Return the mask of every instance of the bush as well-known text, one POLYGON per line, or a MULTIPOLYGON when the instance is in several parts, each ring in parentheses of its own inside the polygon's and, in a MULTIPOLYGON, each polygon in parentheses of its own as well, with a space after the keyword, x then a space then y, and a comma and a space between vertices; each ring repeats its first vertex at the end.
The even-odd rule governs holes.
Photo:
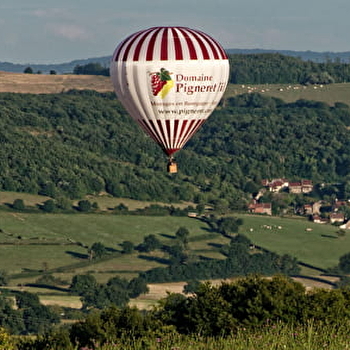
POLYGON ((25 205, 23 200, 21 199, 15 199, 12 205, 12 208, 16 210, 23 211, 25 209, 25 205))

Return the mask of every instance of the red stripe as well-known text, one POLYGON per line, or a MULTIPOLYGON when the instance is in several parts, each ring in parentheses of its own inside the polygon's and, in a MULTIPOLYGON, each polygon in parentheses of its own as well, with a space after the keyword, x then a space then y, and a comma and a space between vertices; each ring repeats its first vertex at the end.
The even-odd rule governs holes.
POLYGON ((186 127, 188 121, 186 120, 184 120, 182 124, 181 129, 179 134, 179 138, 177 138, 181 141, 179 141, 180 143, 183 138, 183 136, 182 136, 186 127))
POLYGON ((168 29, 166 28, 163 32, 161 43, 161 50, 160 55, 161 55, 160 59, 163 60, 168 60, 168 29))
MULTIPOLYGON (((203 57, 205 60, 210 59, 210 56, 208 51, 204 43, 203 42, 203 37, 198 35, 198 32, 192 31, 194 30, 189 30, 196 39, 198 43, 200 46, 203 56, 203 57)), ((213 48, 212 49, 213 51, 213 48)))
POLYGON ((178 142, 177 132, 178 130, 179 120, 175 119, 177 120, 174 120, 174 144, 176 144, 177 146, 178 142))
POLYGON ((178 148, 171 148, 167 149, 163 149, 164 152, 169 156, 173 155, 173 154, 181 149, 178 148))
POLYGON ((169 144, 170 143, 171 145, 171 125, 170 126, 171 121, 169 120, 164 121, 166 122, 166 127, 167 135, 168 135, 167 139, 170 140, 169 144))
POLYGON ((183 28, 179 28, 180 31, 183 35, 185 39, 189 50, 190 57, 191 61, 193 58, 194 60, 197 59, 197 53, 194 45, 191 38, 189 36, 187 32, 188 30, 189 29, 183 30, 183 28))
POLYGON ((186 132, 181 138, 181 144, 184 144, 188 139, 190 133, 191 133, 193 126, 196 121, 197 120, 190 120, 189 122, 190 124, 186 132))
POLYGON ((177 31, 173 28, 171 29, 172 31, 173 36, 175 51, 175 59, 178 60, 183 60, 183 52, 181 42, 178 35, 177 31))
POLYGON ((116 61, 120 60, 121 50, 123 47, 129 40, 133 35, 131 35, 122 42, 120 44, 117 48, 115 54, 114 61, 116 61))
POLYGON ((145 31, 143 35, 140 39, 136 47, 134 52, 133 59, 134 61, 138 61, 139 60, 139 56, 140 54, 141 48, 144 43, 145 38, 148 36, 149 32, 149 30, 147 31, 145 31))
POLYGON ((208 35, 202 32, 184 27, 154 27, 133 34, 126 39, 119 45, 114 54, 113 60, 118 61, 126 61, 131 58, 135 61, 144 60, 150 61, 154 59, 168 60, 169 59, 182 60, 187 59, 196 60, 198 57, 198 52, 194 43, 198 43, 204 59, 210 59, 212 54, 215 59, 228 59, 227 55, 221 46, 212 38, 208 35), (155 44, 159 35, 161 35, 160 40, 160 56, 155 58, 155 44), (169 46, 171 43, 169 37, 170 29, 173 36, 172 42, 174 46, 175 57, 170 56, 169 46), (142 47, 149 38, 149 40, 145 53, 142 53, 142 47), (184 57, 184 46, 187 46, 189 57, 184 57), (135 41, 137 41, 136 47, 134 47, 135 41))
POLYGON ((146 61, 151 61, 153 60, 154 52, 154 48, 156 39, 158 35, 158 34, 162 28, 157 28, 152 35, 150 41, 148 45, 146 56, 146 61))
POLYGON ((165 130, 163 128, 162 122, 161 120, 157 120, 157 123, 159 128, 164 141, 163 144, 163 146, 164 150, 167 146, 168 137, 167 136, 165 133, 165 130))
MULTIPOLYGON (((123 56, 122 61, 126 61, 132 45, 135 41, 142 33, 143 32, 139 32, 137 33, 132 37, 128 40, 128 44, 125 51, 123 56)), ((126 42, 125 43, 126 45, 126 42)))

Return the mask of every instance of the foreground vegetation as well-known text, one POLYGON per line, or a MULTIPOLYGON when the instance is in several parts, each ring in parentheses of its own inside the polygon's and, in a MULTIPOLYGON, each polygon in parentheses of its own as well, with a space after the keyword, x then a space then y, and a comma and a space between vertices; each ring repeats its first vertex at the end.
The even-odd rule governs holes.
MULTIPOLYGON (((348 324, 344 323, 336 327, 324 324, 319 324, 311 321, 306 326, 291 326, 279 323, 273 323, 267 324, 260 329, 250 330, 244 328, 240 329, 233 335, 226 337, 183 336, 175 334, 171 334, 161 337, 150 336, 139 339, 135 339, 130 336, 112 343, 99 346, 95 350, 113 350, 120 347, 124 350, 156 350, 160 349, 165 350, 210 350, 214 349, 231 350, 253 350, 257 349, 266 350, 277 349, 298 350, 314 350, 325 349, 329 350, 350 349, 350 342, 348 334, 348 324)), ((75 348, 68 346, 65 348, 52 347, 52 350, 71 350, 75 348)), ((12 350, 10 344, 5 350, 12 350)))
POLYGON ((110 307, 100 311, 90 312, 84 319, 69 326, 55 327, 34 338, 21 337, 17 338, 8 337, 4 331, 0 344, 7 342, 7 350, 15 349, 22 350, 39 350, 49 348, 53 350, 93 349, 100 350, 107 350, 119 347, 126 349, 229 349, 233 347, 239 349, 346 349, 350 347, 348 332, 350 317, 348 306, 350 296, 348 288, 329 291, 318 289, 307 292, 302 285, 277 275, 271 279, 265 279, 258 276, 250 276, 231 283, 223 283, 217 286, 206 283, 197 285, 187 297, 182 294, 171 294, 161 301, 155 309, 145 312, 141 312, 135 308, 126 307, 122 308, 110 307))

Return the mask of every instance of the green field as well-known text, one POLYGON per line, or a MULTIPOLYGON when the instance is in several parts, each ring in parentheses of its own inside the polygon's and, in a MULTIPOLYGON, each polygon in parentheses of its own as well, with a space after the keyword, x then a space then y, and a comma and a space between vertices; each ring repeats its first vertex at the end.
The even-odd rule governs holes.
POLYGON ((338 83, 336 84, 332 84, 320 86, 304 86, 296 84, 274 84, 252 85, 247 84, 243 85, 239 85, 229 84, 225 96, 228 97, 246 93, 254 92, 279 98, 287 102, 293 102, 300 99, 319 101, 325 102, 330 105, 334 105, 335 102, 342 102, 350 105, 350 83, 338 83))
MULTIPOLYGON (((210 231, 204 222, 189 217, 115 215, 107 212, 84 214, 52 214, 16 212, 8 210, 0 210, 0 243, 1 269, 6 271, 10 278, 10 287, 28 288, 23 285, 30 283, 35 283, 45 270, 66 283, 63 287, 68 286, 74 275, 92 273, 100 284, 117 275, 129 279, 137 276, 139 272, 164 265, 163 259, 168 257, 162 252, 142 253, 136 251, 131 254, 122 254, 120 244, 126 240, 131 241, 136 245, 142 242, 146 235, 153 234, 164 244, 169 245, 174 244, 175 233, 180 226, 186 227, 190 232, 189 250, 192 255, 218 259, 225 258, 219 251, 221 244, 229 244, 229 239, 210 231), (105 259, 89 262, 88 257, 88 249, 94 242, 102 242, 110 251, 105 259)), ((315 224, 304 218, 288 218, 241 214, 236 215, 244 220, 239 232, 249 237, 254 244, 279 254, 288 254, 297 258, 301 262, 318 268, 325 269, 336 266, 341 255, 350 252, 350 233, 340 237, 337 233, 338 228, 329 224, 325 225, 315 224)), ((78 305, 77 299, 71 300, 66 294, 51 296, 52 291, 42 288, 29 287, 30 291, 40 294, 40 298, 47 302, 60 304, 60 299, 64 297, 64 304, 78 305)), ((155 296, 145 296, 135 302, 146 307, 155 302, 155 296)), ((302 275, 319 276, 320 272, 316 269, 302 267, 302 275)), ((164 290, 172 291, 172 285, 163 287, 159 297, 164 296, 164 290)), ((30 199, 35 204, 35 197, 30 199)))
MULTIPOLYGON (((222 258, 221 254, 211 244, 225 244, 229 240, 219 235, 215 238, 206 238, 208 234, 208 227, 201 221, 185 217, 122 216, 107 214, 36 214, 0 211, 0 244, 1 264, 2 268, 12 274, 16 274, 30 270, 42 270, 44 265, 49 270, 71 265, 71 273, 93 271, 100 274, 114 273, 118 271, 123 274, 133 274, 158 265, 157 258, 162 258, 162 253, 156 253, 147 260, 140 259, 139 254, 125 255, 117 254, 121 249, 119 244, 126 240, 132 241, 135 245, 141 243, 146 235, 155 234, 157 238, 165 244, 172 244, 175 232, 181 225, 189 229, 191 240, 189 247, 195 253, 214 258, 222 258), (92 264, 79 265, 80 262, 86 262, 87 250, 94 242, 101 242, 113 253, 109 259, 92 264)), ((247 236, 257 245, 280 254, 289 254, 298 258, 301 262, 325 269, 337 265, 340 256, 350 251, 350 234, 340 238, 337 234, 338 228, 334 226, 315 224, 302 218, 298 219, 247 215, 239 215, 244 219, 239 231, 247 236), (265 228, 270 225, 271 229, 265 228)))
MULTIPOLYGON (((189 246, 194 250, 200 250, 202 254, 207 252, 209 257, 216 253, 203 241, 196 241, 203 235, 208 235, 207 226, 198 220, 185 217, 120 216, 109 214, 36 214, 0 211, 0 242, 1 268, 11 274, 21 274, 20 279, 27 278, 24 273, 45 268, 55 272, 54 269, 65 267, 65 273, 59 275, 64 279, 78 273, 85 273, 90 270, 99 275, 98 280, 104 280, 119 272, 126 276, 134 275, 141 271, 160 265, 157 259, 162 257, 163 253, 152 253, 150 257, 146 259, 136 252, 130 255, 120 255, 120 243, 126 240, 132 241, 136 245, 142 242, 145 235, 154 234, 163 244, 172 244, 176 230, 182 225, 190 231, 191 239, 195 240, 189 246), (94 242, 101 242, 111 251, 110 258, 96 263, 88 264, 87 259, 87 250, 94 242)), ((227 242, 222 236, 217 235, 216 243, 227 242)))
POLYGON ((339 261, 339 257, 350 251, 350 232, 345 234, 343 237, 338 237, 337 232, 339 228, 329 224, 318 224, 311 222, 306 219, 297 219, 273 217, 262 216, 242 215, 244 223, 240 228, 240 233, 244 234, 251 239, 253 243, 280 254, 289 254, 297 258, 302 262, 316 267, 325 269, 336 265, 339 261), (271 226, 271 230, 263 226, 271 226), (307 228, 313 231, 306 231, 307 228), (278 226, 282 227, 279 230, 278 226))

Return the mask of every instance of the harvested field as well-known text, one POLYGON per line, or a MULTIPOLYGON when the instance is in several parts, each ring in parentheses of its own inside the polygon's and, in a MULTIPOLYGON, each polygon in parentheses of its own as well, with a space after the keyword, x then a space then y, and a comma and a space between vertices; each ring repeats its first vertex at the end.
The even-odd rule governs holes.
POLYGON ((31 74, 0 72, 0 92, 29 93, 34 94, 61 93, 72 89, 83 90, 93 90, 101 92, 113 91, 111 82, 109 77, 89 75, 53 75, 31 74))

